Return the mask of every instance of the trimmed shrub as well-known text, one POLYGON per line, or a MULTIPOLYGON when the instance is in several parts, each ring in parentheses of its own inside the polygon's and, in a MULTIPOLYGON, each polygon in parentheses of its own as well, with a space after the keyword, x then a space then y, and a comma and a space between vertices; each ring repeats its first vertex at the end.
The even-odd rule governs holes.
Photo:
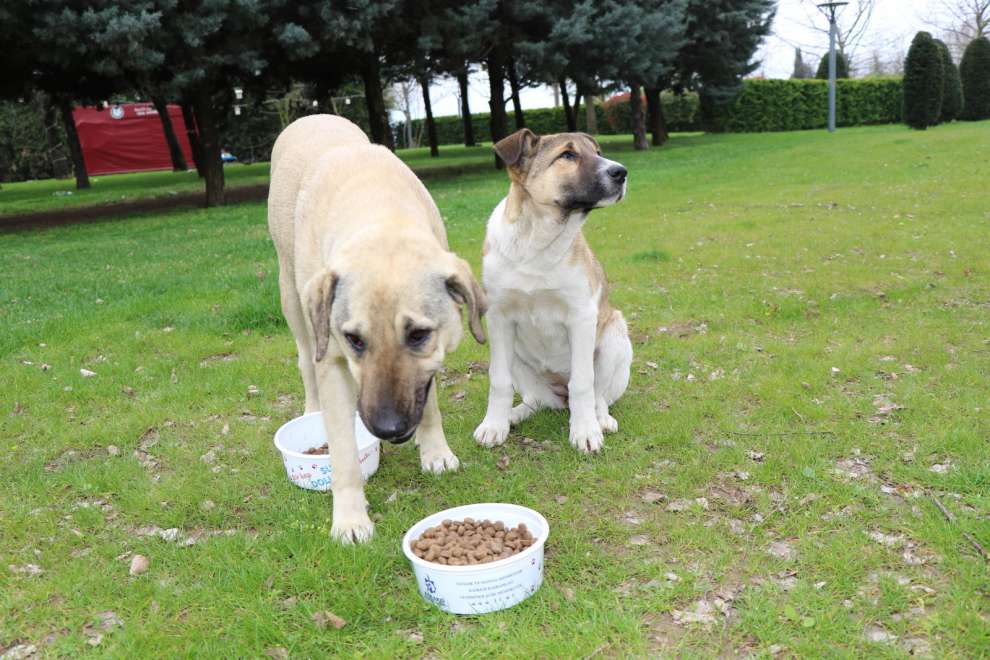
POLYGON ((939 49, 943 64, 943 85, 942 104, 939 119, 939 123, 949 122, 957 118, 962 110, 963 96, 960 76, 958 68, 954 63, 950 52, 946 44, 940 40, 934 40, 939 49))
MULTIPOLYGON (((842 52, 836 52, 836 79, 849 79, 849 71, 848 60, 842 52)), ((828 62, 829 56, 827 52, 821 59, 816 73, 815 78, 822 80, 828 80, 829 76, 829 66, 828 62)))
POLYGON ((929 33, 923 31, 917 33, 908 51, 904 66, 904 108, 903 113, 905 123, 914 128, 922 130, 937 123, 940 115, 942 102, 944 71, 942 57, 939 49, 929 33))
MULTIPOLYGON (((823 128, 827 125, 828 103, 828 82, 820 80, 754 80, 745 80, 741 92, 731 104, 713 106, 710 129, 715 131, 744 132, 785 131, 823 128)), ((901 80, 897 78, 876 78, 863 80, 847 79, 837 80, 837 125, 842 126, 893 123, 901 122, 901 80)))
MULTIPOLYGON (((676 95, 671 92, 662 92, 661 99, 669 130, 679 132, 700 130, 695 121, 698 103, 697 94, 676 95)), ((602 104, 596 104, 596 114, 599 134, 622 134, 631 132, 628 97, 629 93, 612 97, 602 104)), ((538 134, 548 134, 568 131, 563 107, 525 109, 526 126, 538 134)), ((439 144, 463 144, 462 119, 457 116, 435 117, 439 144)), ((489 113, 472 114, 472 123, 477 142, 490 141, 489 113)), ((586 109, 583 103, 578 112, 577 122, 579 131, 586 131, 586 109)), ((413 134, 419 134, 422 129, 423 119, 417 119, 412 122, 413 134)), ((404 135, 404 126, 401 122, 396 129, 397 135, 404 135)), ((514 126, 510 112, 510 126, 514 126)))
POLYGON ((972 41, 967 47, 965 51, 959 67, 964 100, 964 108, 960 118, 970 120, 990 119, 990 41, 985 36, 972 41))

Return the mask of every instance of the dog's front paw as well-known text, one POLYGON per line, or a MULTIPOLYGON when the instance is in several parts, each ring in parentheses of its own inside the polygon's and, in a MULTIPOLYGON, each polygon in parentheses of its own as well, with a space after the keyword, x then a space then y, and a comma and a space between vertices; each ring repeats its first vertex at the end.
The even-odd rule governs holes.
POLYGON ((492 447, 502 445, 506 441, 509 431, 509 425, 508 420, 501 422, 493 421, 486 417, 485 419, 474 432, 474 437, 479 444, 486 447, 492 447))
POLYGON ((368 515, 365 507, 346 507, 350 510, 341 510, 335 501, 330 534, 332 538, 346 545, 368 542, 372 537, 374 532, 374 525, 368 515))
POLYGON ((595 418, 588 421, 572 421, 570 427, 570 443, 579 451, 583 453, 596 453, 601 450, 603 443, 603 435, 601 426, 595 418))
POLYGON ((456 471, 459 466, 459 459, 447 448, 441 451, 432 452, 421 455, 421 462, 422 470, 427 473, 438 474, 449 471, 456 471))

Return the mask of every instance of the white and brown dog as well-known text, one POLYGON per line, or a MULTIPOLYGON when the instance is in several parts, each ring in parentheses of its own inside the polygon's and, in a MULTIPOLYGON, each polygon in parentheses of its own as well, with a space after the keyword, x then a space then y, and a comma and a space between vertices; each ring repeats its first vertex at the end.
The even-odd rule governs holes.
POLYGON ((348 543, 368 540, 374 531, 367 509, 354 434, 355 410, 374 435, 397 444, 417 435, 422 470, 433 473, 457 469, 459 462, 445 441, 434 380, 446 354, 457 346, 463 334, 460 306, 468 307, 471 332, 480 343, 485 339, 481 319, 486 300, 467 263, 449 251, 443 220, 429 193, 411 170, 386 148, 370 144, 361 129, 340 116, 314 115, 295 121, 279 135, 272 152, 268 221, 279 259, 281 306, 297 344, 307 412, 322 410, 332 466, 333 514, 331 536, 348 543))
POLYGON ((603 445, 603 433, 617 431, 618 425, 608 409, 624 392, 629 382, 632 349, 625 320, 609 303, 607 282, 603 269, 588 246, 581 229, 590 211, 619 202, 625 194, 627 171, 621 164, 604 158, 595 139, 584 133, 573 133, 539 136, 524 128, 494 145, 496 153, 506 164, 511 183, 508 196, 499 203, 489 218, 483 253, 483 282, 489 302, 488 323, 491 340, 489 401, 486 416, 475 432, 476 441, 485 446, 499 445, 506 441, 510 425, 520 422, 542 407, 570 410, 570 443, 581 452, 598 452, 603 445), (512 408, 514 390, 521 395, 521 403, 512 408))

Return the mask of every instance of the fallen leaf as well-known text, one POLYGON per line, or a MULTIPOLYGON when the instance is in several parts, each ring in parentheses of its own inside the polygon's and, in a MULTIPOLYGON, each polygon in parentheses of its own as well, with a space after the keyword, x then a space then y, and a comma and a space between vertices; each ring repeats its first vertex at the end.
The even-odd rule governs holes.
POLYGON ((649 537, 645 535, 635 535, 629 538, 629 545, 639 546, 648 545, 650 541, 649 537))
POLYGON ((329 625, 338 630, 346 626, 346 621, 332 612, 327 610, 328 611, 317 611, 312 615, 312 619, 318 628, 324 629, 329 625))
POLYGON ((289 656, 288 650, 283 647, 270 647, 265 650, 265 655, 274 660, 288 660, 289 656))
POLYGON ((133 556, 128 573, 132 576, 137 576, 143 574, 148 571, 150 562, 146 556, 138 554, 133 556))
POLYGON ((510 461, 510 457, 506 454, 500 457, 496 463, 496 467, 500 470, 504 471, 509 467, 510 461))
POLYGON ((655 490, 648 489, 641 494, 641 498, 644 502, 653 504, 666 499, 666 495, 665 494, 655 490))

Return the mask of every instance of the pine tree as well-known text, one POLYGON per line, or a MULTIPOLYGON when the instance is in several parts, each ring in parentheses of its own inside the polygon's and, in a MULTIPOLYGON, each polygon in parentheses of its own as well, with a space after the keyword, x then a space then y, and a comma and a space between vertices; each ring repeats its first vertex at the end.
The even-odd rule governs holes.
POLYGON ((980 120, 990 118, 990 41, 985 36, 973 40, 967 47, 960 63, 960 75, 962 83, 964 106, 961 118, 968 120, 980 120))
POLYGON ((943 89, 941 110, 938 123, 950 122, 956 118, 962 110, 963 99, 961 81, 959 71, 953 60, 947 45, 942 40, 935 40, 936 45, 938 46, 943 64, 943 89))
POLYGON ((909 49, 904 66, 904 106, 903 113, 905 123, 914 128, 922 130, 937 123, 941 112, 944 74, 941 52, 930 34, 922 31, 917 33, 909 49))
POLYGON ((806 79, 811 77, 811 73, 810 66, 804 62, 801 48, 795 47, 795 53, 794 66, 791 78, 794 79, 806 79))
MULTIPOLYGON (((848 61, 845 55, 840 51, 836 51, 836 79, 845 79, 849 78, 849 70, 848 61)), ((815 76, 816 79, 829 80, 829 55, 827 52, 820 60, 815 76)))

